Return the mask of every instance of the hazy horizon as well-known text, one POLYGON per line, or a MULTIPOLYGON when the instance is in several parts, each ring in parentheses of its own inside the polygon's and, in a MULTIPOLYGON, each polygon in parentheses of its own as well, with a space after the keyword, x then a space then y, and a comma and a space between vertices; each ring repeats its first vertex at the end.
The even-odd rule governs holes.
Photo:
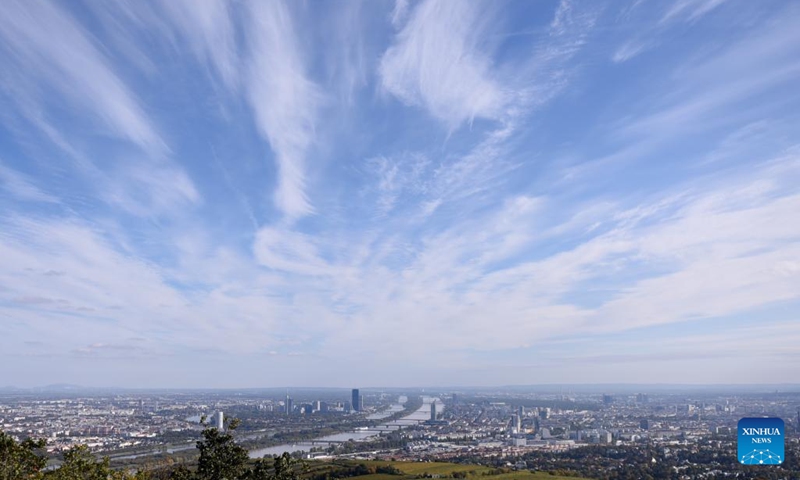
POLYGON ((7 0, 0 20, 0 385, 72 384, 194 388, 306 384, 325 386, 651 383, 690 384, 800 384, 800 28, 800 4, 785 0, 698 0, 597 2, 573 0, 293 2, 7 0))
POLYGON ((663 383, 603 383, 561 384, 554 384, 480 385, 432 385, 380 386, 358 385, 340 386, 288 385, 276 386, 207 387, 153 387, 112 385, 92 386, 69 384, 36 385, 24 387, 12 385, 0 385, 0 393, 14 391, 51 393, 92 391, 97 392, 213 392, 279 392, 284 393, 326 391, 341 391, 348 394, 355 387, 363 392, 410 393, 423 392, 427 390, 436 391, 506 394, 510 393, 575 394, 596 394, 675 393, 694 392, 767 393, 800 394, 800 384, 790 383, 759 383, 737 384, 707 383, 685 383, 681 384, 663 383))

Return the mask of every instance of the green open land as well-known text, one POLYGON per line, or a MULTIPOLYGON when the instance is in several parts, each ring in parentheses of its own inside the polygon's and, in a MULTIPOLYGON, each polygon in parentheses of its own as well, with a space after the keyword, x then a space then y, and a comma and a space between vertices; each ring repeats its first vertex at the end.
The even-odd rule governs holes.
POLYGON ((368 466, 392 466, 408 475, 421 475, 426 474, 446 476, 451 476, 456 472, 473 472, 478 475, 491 471, 490 467, 475 465, 468 465, 439 462, 403 462, 381 461, 366 461, 362 463, 368 466))
MULTIPOLYGON (((339 460, 332 462, 312 462, 309 469, 309 473, 318 474, 325 472, 328 468, 331 474, 339 468, 349 469, 358 466, 364 466, 366 471, 374 471, 390 467, 396 469, 398 473, 367 473, 351 477, 360 480, 408 480, 424 478, 463 478, 475 480, 524 480, 547 479, 555 480, 564 479, 576 480, 583 477, 573 477, 554 475, 547 472, 532 472, 527 470, 513 471, 499 471, 493 468, 479 465, 470 465, 441 462, 412 462, 390 461, 343 461, 339 460)), ((338 476, 334 474, 330 476, 338 476)))

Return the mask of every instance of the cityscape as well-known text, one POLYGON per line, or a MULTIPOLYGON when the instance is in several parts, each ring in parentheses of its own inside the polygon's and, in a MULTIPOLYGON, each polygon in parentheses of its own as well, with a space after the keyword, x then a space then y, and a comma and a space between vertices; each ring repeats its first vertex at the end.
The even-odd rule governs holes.
POLYGON ((601 387, 510 387, 506 389, 334 389, 167 391, 104 391, 62 386, 38 391, 4 391, 0 396, 0 429, 17 438, 45 438, 50 467, 57 467, 62 453, 78 445, 88 445, 96 455, 109 458, 112 466, 149 468, 196 461, 195 445, 205 427, 225 431, 233 417, 240 423, 233 438, 255 458, 279 456, 285 452, 307 461, 367 460, 465 463, 517 470, 569 472, 591 478, 613 478, 623 468, 638 469, 668 466, 675 478, 719 478, 746 473, 749 467, 740 464, 735 454, 737 422, 744 417, 781 417, 785 422, 786 458, 775 471, 782 475, 800 475, 800 387, 778 386, 769 392, 754 388, 721 387, 711 390, 695 387, 665 386, 649 391, 627 386, 617 392, 601 387))

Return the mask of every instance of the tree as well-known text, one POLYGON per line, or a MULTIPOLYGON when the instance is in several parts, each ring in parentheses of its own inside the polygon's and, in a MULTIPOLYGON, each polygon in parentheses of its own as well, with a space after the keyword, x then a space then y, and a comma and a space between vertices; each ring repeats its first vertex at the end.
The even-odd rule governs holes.
POLYGON ((46 464, 46 458, 38 454, 36 450, 44 448, 46 442, 42 439, 39 440, 27 439, 19 443, 12 437, 1 431, 0 432, 0 480, 40 479, 42 476, 41 472, 46 464))
POLYGON ((143 478, 143 476, 132 477, 121 471, 115 471, 110 468, 108 456, 98 461, 86 445, 80 445, 70 449, 64 453, 64 462, 61 467, 46 476, 48 480, 125 480, 136 478, 143 478))
POLYGON ((248 480, 299 480, 299 471, 308 472, 307 464, 301 460, 292 457, 287 451, 280 456, 271 461, 264 459, 259 459, 255 464, 248 477, 245 478, 248 480))
POLYGON ((194 480, 194 475, 185 465, 179 465, 158 469, 150 472, 150 480, 194 480))
MULTIPOLYGON (((200 452, 197 473, 198 480, 235 480, 243 478, 249 472, 248 465, 249 456, 246 449, 236 444, 231 434, 221 432, 216 428, 207 428, 202 431, 203 439, 197 442, 197 447, 200 452)), ((233 432, 240 422, 235 419, 228 424, 228 430, 233 432)))
POLYGON ((263 459, 256 461, 253 468, 249 468, 249 456, 246 449, 236 444, 232 433, 240 423, 236 418, 227 423, 228 434, 210 426, 202 431, 203 439, 196 443, 200 454, 196 473, 181 465, 169 468, 133 474, 111 469, 108 456, 98 461, 86 445, 75 446, 64 453, 64 461, 60 468, 43 474, 47 459, 36 451, 46 446, 44 440, 26 440, 20 443, 0 430, 0 480, 158 480, 162 479, 177 480, 299 480, 297 465, 304 465, 302 461, 293 458, 287 453, 271 461, 263 459))

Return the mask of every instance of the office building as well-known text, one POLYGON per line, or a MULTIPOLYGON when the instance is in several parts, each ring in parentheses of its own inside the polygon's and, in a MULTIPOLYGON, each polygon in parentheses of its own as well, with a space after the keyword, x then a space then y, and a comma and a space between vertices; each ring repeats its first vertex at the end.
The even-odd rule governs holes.
POLYGON ((510 432, 512 435, 520 433, 521 429, 521 420, 519 416, 515 414, 513 414, 510 421, 509 428, 510 432))
POLYGON ((797 414, 796 432, 799 433, 800 433, 800 409, 798 409, 797 414))
POLYGON ((544 419, 548 419, 550 416, 550 412, 551 414, 550 408, 543 407, 539 409, 539 418, 544 419))
POLYGON ((353 389, 352 392, 352 404, 351 404, 353 411, 361 411, 362 407, 361 402, 361 398, 360 394, 359 389, 353 389))
POLYGON ((218 411, 216 417, 216 428, 221 431, 224 430, 224 415, 222 411, 218 411))
POLYGON ((436 407, 436 402, 432 402, 434 403, 431 403, 431 414, 430 419, 431 421, 435 421, 437 416, 436 407))

